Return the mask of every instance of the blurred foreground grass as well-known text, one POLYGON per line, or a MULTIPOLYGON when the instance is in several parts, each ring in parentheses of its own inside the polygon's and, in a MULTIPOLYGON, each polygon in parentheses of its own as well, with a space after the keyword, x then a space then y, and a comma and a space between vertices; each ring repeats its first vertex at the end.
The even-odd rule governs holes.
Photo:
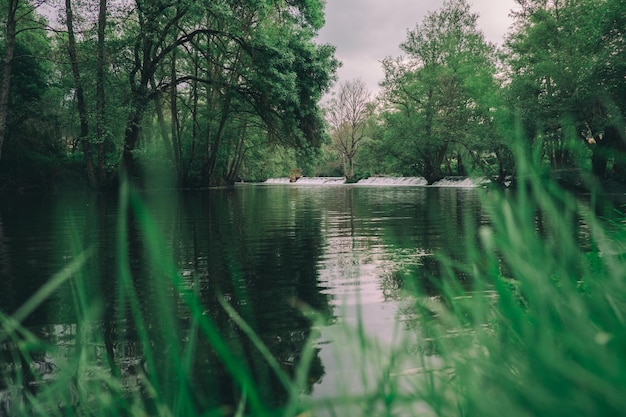
MULTIPOLYGON (((91 303, 81 279, 90 251, 82 253, 12 316, 1 315, 0 344, 10 345, 14 356, 1 369, 0 415, 187 416, 253 415, 258 416, 511 416, 602 416, 623 415, 626 408, 626 247, 626 229, 623 220, 613 221, 598 218, 589 206, 550 183, 541 182, 530 166, 522 166, 523 178, 515 193, 485 192, 491 226, 466 231, 468 260, 460 265, 441 257, 442 275, 434 278, 441 295, 427 296, 416 287, 410 297, 414 332, 404 332, 392 346, 381 346, 358 327, 345 329, 355 348, 355 363, 368 364, 368 370, 360 373, 365 393, 356 395, 339 386, 335 397, 317 401, 302 395, 313 355, 313 340, 309 340, 293 375, 288 375, 260 340, 225 299, 220 306, 261 355, 286 392, 285 402, 278 408, 266 401, 247 364, 231 350, 195 293, 185 288, 156 228, 137 194, 124 185, 121 190, 121 213, 129 213, 137 219, 154 268, 170 279, 162 289, 163 304, 154 308, 159 335, 168 349, 158 350, 151 339, 155 329, 150 329, 132 282, 126 241, 127 217, 121 217, 118 226, 118 303, 127 307, 140 341, 143 360, 129 377, 109 356, 104 337, 92 324, 101 320, 102 307, 91 303), (71 283, 78 315, 74 353, 58 366, 53 378, 40 377, 32 351, 55 351, 19 323, 59 286, 71 283), (200 339, 208 342, 235 382, 237 403, 208 406, 199 403, 193 386, 194 360, 200 339), (171 303, 171 288, 183 302, 191 318, 184 338, 166 303, 171 303), (582 217, 584 233, 574 232, 582 217)), ((314 313, 301 306, 302 313, 320 321, 314 313)))

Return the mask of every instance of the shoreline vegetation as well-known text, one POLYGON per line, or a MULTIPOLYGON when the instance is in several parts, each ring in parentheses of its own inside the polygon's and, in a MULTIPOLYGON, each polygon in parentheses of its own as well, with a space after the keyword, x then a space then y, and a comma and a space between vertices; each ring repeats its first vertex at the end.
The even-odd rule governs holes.
MULTIPOLYGON (((337 397, 314 400, 305 395, 313 343, 309 338, 292 373, 287 374, 234 308, 224 299, 220 306, 260 353, 287 396, 278 404, 264 400, 264 386, 258 385, 248 366, 217 332, 210 316, 204 315, 200 300, 183 286, 171 261, 162 253, 162 238, 142 205, 141 194, 124 184, 120 191, 120 204, 140 221, 141 232, 156 269, 169 276, 171 287, 187 308, 198 335, 182 342, 176 325, 164 317, 156 331, 173 346, 165 362, 155 357, 148 333, 143 334, 144 320, 124 255, 118 265, 119 297, 128 301, 133 327, 140 330, 144 361, 136 364, 119 364, 108 354, 107 337, 99 326, 100 312, 88 303, 87 289, 80 286, 89 252, 78 254, 76 260, 49 281, 14 316, 0 315, 0 345, 10 344, 19 355, 4 360, 0 400, 0 410, 7 416, 101 415, 280 416, 352 415, 409 416, 506 416, 619 415, 626 407, 622 393, 626 390, 626 319, 626 216, 599 219, 592 209, 554 182, 544 180, 531 165, 520 162, 523 174, 514 194, 477 189, 489 208, 490 225, 466 233, 467 260, 460 264, 440 256, 440 275, 430 277, 428 285, 438 291, 423 293, 423 284, 402 270, 416 327, 413 334, 386 347, 346 324, 346 332, 356 344, 358 360, 377 364, 377 372, 362 376, 362 386, 373 388, 356 397, 346 394, 348 387, 337 387, 337 397), (74 286, 77 317, 77 343, 56 369, 35 356, 42 346, 53 353, 55 349, 20 325, 20 321, 63 282, 74 286), (233 402, 206 408, 196 396, 194 386, 181 381, 193 381, 190 357, 199 343, 197 338, 206 339, 235 381, 233 402), (570 230, 574 218, 583 218, 588 230, 584 245, 570 230), (171 371, 181 383, 170 385, 171 371)), ((323 325, 324 318, 304 305, 298 308, 316 326, 323 325)), ((118 225, 120 249, 124 247, 126 220, 121 218, 118 225)), ((169 303, 166 291, 162 305, 169 303)))

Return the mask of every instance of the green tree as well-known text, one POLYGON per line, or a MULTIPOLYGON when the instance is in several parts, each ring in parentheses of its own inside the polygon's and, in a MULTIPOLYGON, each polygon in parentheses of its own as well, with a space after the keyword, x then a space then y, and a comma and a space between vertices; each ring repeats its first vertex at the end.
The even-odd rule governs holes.
POLYGON ((492 150, 498 139, 494 135, 492 109, 496 95, 494 47, 486 42, 482 33, 477 28, 477 14, 471 12, 469 5, 465 0, 450 0, 438 11, 429 13, 422 23, 408 33, 408 38, 400 47, 407 53, 407 57, 395 59, 389 58, 384 61, 385 78, 382 84, 385 99, 389 109, 383 114, 387 147, 395 149, 394 153, 416 172, 422 175, 431 183, 443 177, 443 165, 452 174, 451 160, 456 159, 457 174, 465 174, 464 157, 469 157, 475 165, 483 166, 484 153, 492 150))
POLYGON ((585 156, 591 154, 592 169, 598 177, 605 177, 609 158, 614 160, 614 171, 625 180, 626 168, 622 155, 625 150, 623 116, 625 107, 623 74, 626 69, 625 59, 626 53, 624 28, 626 23, 626 8, 622 1, 562 0, 543 1, 535 0, 517 0, 520 7, 516 15, 515 29, 506 41, 506 57, 511 81, 507 89, 510 104, 521 121, 529 146, 540 147, 542 154, 553 168, 579 167, 585 156), (593 143, 590 153, 586 147, 593 143))
POLYGON ((525 2, 521 11, 518 15, 518 31, 508 39, 507 45, 509 49, 508 60, 513 75, 509 89, 521 117, 526 137, 532 142, 542 147, 542 153, 553 168, 564 168, 573 166, 576 160, 571 136, 567 130, 569 124, 574 123, 575 113, 581 104, 576 93, 576 83, 582 66, 578 63, 584 61, 581 34, 575 30, 575 14, 563 1, 547 2, 525 2))
POLYGON ((362 80, 346 81, 340 86, 337 95, 330 100, 327 111, 326 118, 331 130, 331 137, 333 146, 342 159, 344 176, 349 183, 354 179, 354 161, 357 153, 366 135, 367 124, 374 111, 374 102, 370 99, 371 94, 362 80))
POLYGON ((155 92, 150 89, 152 81, 159 66, 170 54, 175 48, 188 42, 198 35, 197 31, 177 37, 181 25, 185 16, 190 9, 191 3, 183 0, 172 2, 163 0, 153 1, 135 0, 134 18, 136 18, 134 31, 130 27, 126 28, 125 36, 132 47, 131 63, 128 77, 130 96, 129 94, 130 105, 125 129, 121 163, 122 168, 132 176, 137 173, 133 154, 139 142, 142 121, 155 92))
POLYGON ((74 83, 75 92, 80 125, 79 141, 82 148, 85 162, 87 175, 90 187, 94 189, 98 189, 98 180, 93 162, 92 147, 90 140, 89 118, 81 74, 79 66, 74 25, 74 18, 71 0, 65 0, 65 16, 68 38, 68 46, 67 46, 74 83))
POLYGON ((55 56, 62 54, 69 58, 65 60, 55 60, 56 69, 52 76, 62 89, 66 90, 66 95, 61 104, 67 114, 65 133, 72 143, 72 151, 81 150, 88 186, 93 189, 103 189, 109 186, 119 158, 119 144, 115 144, 115 137, 120 135, 119 121, 127 107, 123 104, 127 99, 127 87, 121 83, 122 76, 120 54, 113 54, 115 50, 124 50, 125 45, 119 41, 121 21, 116 21, 115 17, 121 10, 118 5, 109 9, 108 0, 100 0, 95 4, 69 0, 65 0, 59 18, 64 27, 55 31, 55 56), (113 20, 112 28, 108 24, 109 18, 113 20))
POLYGON ((313 1, 242 4, 238 2, 207 2, 204 7, 192 2, 179 1, 175 4, 170 3, 143 5, 137 8, 138 19, 137 34, 143 40, 135 43, 131 71, 131 104, 125 135, 122 165, 132 172, 133 155, 139 144, 141 123, 150 103, 154 102, 166 151, 171 157, 180 181, 187 182, 189 173, 196 171, 206 184, 229 182, 234 178, 248 147, 241 132, 249 132, 250 123, 264 130, 270 142, 278 142, 300 147, 319 142, 323 124, 318 105, 319 98, 329 87, 337 63, 333 57, 334 49, 328 46, 314 44, 314 38, 323 21, 320 17, 324 3, 313 1), (170 113, 167 121, 164 106, 169 104, 170 113))
POLYGON ((9 106, 9 102, 11 82, 11 75, 15 45, 15 41, 17 33, 17 25, 19 0, 6 0, 6 14, 4 44, 4 55, 0 69, 1 78, 0 93, 0 159, 2 154, 2 150, 6 133, 6 128, 9 106))
MULTIPOLYGON (((46 48, 47 44, 40 36, 45 25, 44 19, 36 13, 36 6, 27 0, 5 0, 0 5, 0 16, 2 16, 2 24, 3 30, 0 36, 0 45, 3 51, 3 57, 0 63, 0 158, 1 160, 3 146, 7 135, 7 127, 10 122, 11 102, 11 88, 16 87, 13 73, 15 65, 20 65, 29 60, 36 55, 35 45, 46 48)), ((18 77, 24 77, 29 69, 23 66, 18 77)), ((38 80, 23 79, 26 83, 26 89, 38 80)), ((42 68, 38 63, 31 71, 37 72, 37 68, 42 68)))
POLYGON ((591 57, 592 71, 588 72, 588 81, 584 83, 587 89, 586 93, 591 93, 591 99, 585 102, 584 106, 586 125, 592 126, 591 133, 596 139, 597 146, 592 147, 592 161, 595 174, 600 178, 604 178, 606 174, 606 160, 611 156, 613 161, 613 178, 626 183, 626 84, 623 77, 626 72, 626 3, 618 0, 607 0, 599 5, 581 8, 582 17, 591 10, 591 20, 584 20, 586 32, 596 34, 586 37, 589 53, 587 60, 591 57))
POLYGON ((45 31, 46 21, 36 12, 36 8, 28 2, 19 3, 16 13, 16 32, 10 69, 2 75, 10 74, 10 91, 3 90, 7 95, 5 126, 0 174, 2 178, 1 188, 32 188, 51 187, 62 174, 60 167, 63 153, 62 143, 60 139, 60 111, 55 101, 60 93, 51 87, 50 76, 53 66, 46 58, 51 51, 50 40, 45 31))

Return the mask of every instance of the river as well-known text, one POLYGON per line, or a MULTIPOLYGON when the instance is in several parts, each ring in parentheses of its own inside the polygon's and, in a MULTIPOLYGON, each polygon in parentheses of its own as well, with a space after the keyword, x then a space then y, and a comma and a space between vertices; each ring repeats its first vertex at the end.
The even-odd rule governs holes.
MULTIPOLYGON (((293 376, 303 355, 310 355, 306 387, 302 395, 317 402, 336 396, 360 395, 375 387, 379 366, 365 352, 370 349, 396 348, 401 342, 403 351, 420 350, 405 336, 417 334, 411 311, 412 287, 434 292, 432 280, 440 275, 435 255, 440 253, 462 261, 468 231, 488 222, 477 188, 453 187, 428 187, 404 183, 355 185, 308 183, 287 184, 277 181, 267 184, 241 184, 230 190, 138 192, 130 216, 122 216, 118 196, 76 193, 4 197, 0 203, 0 312, 12 314, 52 277, 83 253, 91 253, 81 271, 64 283, 24 320, 25 326, 55 347, 33 355, 43 369, 53 375, 75 352, 83 333, 78 315, 90 323, 89 332, 99 334, 94 343, 94 356, 103 367, 107 353, 113 356, 123 375, 131 375, 133 367, 146 367, 142 338, 148 338, 152 349, 154 372, 161 373, 164 392, 180 383, 168 364, 175 344, 193 340, 193 389, 198 410, 236 403, 237 390, 221 358, 209 341, 193 336, 198 332, 187 302, 179 293, 194 294, 204 315, 210 316, 226 346, 244 358, 259 387, 259 395, 278 406, 286 396, 256 347, 223 307, 230 304, 254 331, 287 375, 293 376), (128 258, 128 275, 139 304, 136 311, 124 294, 119 277, 124 258, 128 258), (169 271, 174 271, 178 283, 173 286, 169 271), (179 340, 172 340, 167 329, 173 329, 179 340), (145 325, 136 325, 137 310, 145 325)), ((2 344, 2 361, 14 360, 11 343, 2 344)))

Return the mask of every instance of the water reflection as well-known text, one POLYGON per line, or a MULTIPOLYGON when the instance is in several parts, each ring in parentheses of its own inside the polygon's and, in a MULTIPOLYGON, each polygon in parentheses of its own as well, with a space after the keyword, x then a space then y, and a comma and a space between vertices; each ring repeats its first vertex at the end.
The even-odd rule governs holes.
MULTIPOLYGON (((65 363, 88 344, 93 362, 104 370, 122 376, 129 390, 137 386, 139 375, 146 373, 168 401, 174 402, 182 384, 193 394, 190 407, 200 410, 236 404, 242 392, 220 354, 200 326, 183 295, 192 293, 200 300, 201 315, 212 320, 230 353, 247 369, 262 390, 258 395, 269 404, 278 405, 286 401, 286 391, 248 336, 235 323, 219 302, 225 299, 255 331, 285 372, 292 375, 310 336, 317 340, 306 389, 315 398, 336 394, 338 384, 361 391, 361 371, 376 373, 376 365, 364 363, 363 352, 355 352, 353 326, 363 323, 362 334, 388 344, 397 340, 398 332, 407 332, 406 287, 440 275, 432 254, 443 251, 458 259, 464 255, 464 221, 469 218, 476 227, 486 221, 475 190, 456 189, 359 187, 241 186, 234 189, 205 192, 154 192, 141 195, 144 211, 132 211, 122 217, 117 196, 71 194, 54 197, 28 197, 0 202, 0 310, 10 315, 51 276, 87 247, 95 252, 79 275, 54 294, 25 323, 57 348, 34 353, 33 362, 65 363), (313 325, 295 305, 309 305, 328 319, 324 326, 313 325), (162 242, 155 248, 146 236, 145 218, 153 220, 162 242), (120 262, 127 258, 130 283, 120 282, 120 262), (192 375, 184 375, 175 367, 187 360, 192 375), (121 219, 128 219, 122 235, 118 233, 121 219), (129 289, 136 293, 137 306, 127 295, 129 289), (172 280, 170 265, 177 278, 172 280)), ((3 361, 17 366, 14 345, 3 345, 3 361)), ((51 364, 50 373, 59 372, 51 364)))
POLYGON ((405 352, 403 356, 434 353, 434 348, 416 326, 414 305, 410 293, 415 285, 435 291, 426 284, 441 275, 435 254, 444 254, 461 262, 465 254, 465 231, 477 228, 487 221, 476 190, 457 189, 358 187, 345 187, 338 189, 308 191, 321 194, 324 208, 324 221, 322 226, 326 240, 323 258, 319 262, 319 281, 332 304, 335 320, 322 328, 317 343, 324 366, 331 371, 314 387, 313 398, 317 399, 351 397, 378 390, 384 383, 385 375, 389 375, 389 350, 399 349, 405 352))

